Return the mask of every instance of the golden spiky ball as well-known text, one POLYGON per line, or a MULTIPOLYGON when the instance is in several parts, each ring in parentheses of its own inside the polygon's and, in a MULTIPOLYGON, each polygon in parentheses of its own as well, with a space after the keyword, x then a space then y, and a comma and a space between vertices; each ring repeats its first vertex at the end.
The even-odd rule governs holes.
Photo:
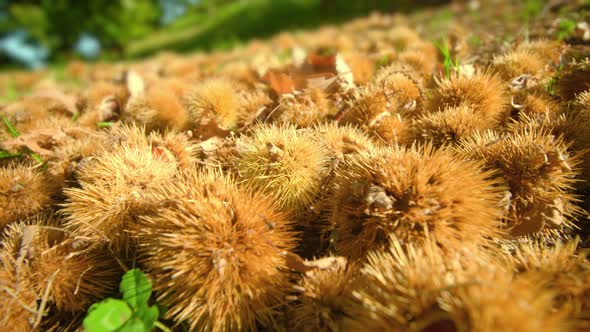
POLYGON ((367 132, 378 141, 388 145, 393 145, 404 144, 408 142, 410 137, 410 122, 406 119, 404 119, 398 109, 403 109, 404 105, 399 105, 394 95, 390 96, 384 88, 371 85, 363 88, 358 88, 355 92, 355 96, 351 103, 348 110, 344 113, 340 121, 343 125, 351 125, 356 126, 367 132))
POLYGON ((569 64, 561 71, 559 73, 556 78, 556 86, 557 94, 563 99, 567 101, 573 100, 581 93, 589 89, 590 83, 590 60, 586 59, 582 61, 575 61, 569 64))
POLYGON ((502 136, 491 131, 487 131, 473 136, 461 142, 459 149, 467 158, 483 161, 486 168, 497 172, 497 176, 509 188, 510 194, 506 202, 508 226, 511 235, 516 236, 531 234, 546 230, 552 230, 559 231, 573 228, 572 217, 576 215, 575 197, 572 193, 575 181, 575 176, 579 174, 577 167, 579 155, 568 155, 568 145, 564 143, 562 139, 549 134, 545 128, 527 128, 523 130, 502 136))
POLYGON ((406 243, 395 237, 390 237, 388 249, 374 251, 369 254, 366 262, 361 271, 357 287, 353 290, 353 295, 359 304, 353 307, 351 318, 351 328, 359 330, 381 331, 460 331, 465 322, 463 317, 457 320, 440 308, 437 302, 441 292, 455 285, 459 287, 468 279, 460 258, 456 255, 447 256, 433 241, 427 241, 419 246, 414 243, 406 243))
POLYGON ((468 279, 463 282, 450 285, 447 292, 442 292, 438 300, 439 306, 445 310, 454 322, 464 322, 464 326, 458 325, 460 331, 492 332, 497 331, 521 331, 526 332, 541 331, 554 332, 571 330, 571 325, 562 314, 557 313, 553 310, 552 301, 553 293, 544 290, 541 286, 523 278, 514 277, 511 273, 505 272, 497 266, 480 266, 478 271, 472 271, 468 279))
POLYGON ((533 89, 524 89, 519 91, 513 95, 511 103, 512 107, 520 114, 524 113, 529 114, 558 113, 560 109, 559 103, 543 89, 539 88, 533 89))
POLYGON ((522 75, 527 75, 539 77, 544 74, 546 64, 543 58, 540 57, 536 54, 528 50, 513 50, 503 55, 495 57, 493 61, 493 68, 504 80, 509 81, 513 80, 513 79, 522 75))
POLYGON ((179 169, 189 169, 195 166, 197 162, 196 154, 197 146, 186 134, 172 131, 166 133, 152 132, 148 137, 148 143, 151 145, 154 155, 160 155, 172 162, 176 162, 179 169))
POLYGON ((48 208, 52 202, 52 196, 54 189, 43 172, 39 169, 29 165, 23 164, 11 164, 6 167, 0 168, 0 229, 1 229, 12 223, 41 212, 48 208))
POLYGON ((276 110, 271 110, 271 119, 276 122, 283 123, 290 123, 299 127, 308 127, 321 121, 328 115, 331 110, 329 102, 325 93, 321 89, 315 88, 303 90, 301 94, 295 95, 279 95, 279 104, 276 110))
POLYGON ((310 129, 312 134, 321 142, 325 144, 330 161, 329 161, 326 173, 321 182, 319 193, 310 207, 297 217, 298 226, 302 228, 302 240, 299 244, 300 254, 307 258, 319 257, 329 244, 329 233, 325 224, 328 210, 328 200, 333 190, 335 172, 344 160, 346 156, 369 151, 375 148, 375 144, 369 136, 356 127, 348 125, 340 126, 333 122, 329 122, 314 126, 310 129))
POLYGON ((159 302, 169 308, 165 316, 179 324, 186 320, 191 330, 221 331, 234 330, 252 330, 257 322, 268 326, 272 326, 272 316, 277 306, 283 302, 289 287, 289 281, 284 252, 293 248, 295 239, 285 215, 274 209, 269 199, 255 192, 238 188, 232 180, 210 170, 190 172, 178 180, 161 186, 155 197, 163 205, 154 213, 140 217, 141 221, 135 229, 139 244, 140 259, 146 271, 152 275, 159 302))
POLYGON ((520 44, 517 48, 518 51, 522 51, 529 52, 535 55, 544 60, 549 67, 553 66, 559 63, 560 57, 564 51, 567 46, 563 43, 559 41, 547 39, 537 39, 529 41, 520 44))
POLYGON ((128 250, 129 241, 127 232, 130 225, 135 222, 137 215, 151 209, 152 204, 150 197, 151 190, 164 183, 170 182, 174 178, 177 167, 177 161, 169 159, 166 155, 148 144, 129 142, 132 144, 120 143, 111 148, 103 150, 79 170, 77 176, 80 187, 65 188, 66 201, 63 205, 62 211, 67 229, 72 232, 73 237, 89 241, 94 246, 107 245, 116 250, 128 250))
MULTIPOLYGON (((29 123, 26 129, 21 132, 21 134, 32 132, 36 130, 45 130, 49 129, 62 130, 69 128, 75 127, 76 123, 71 120, 70 118, 62 116, 46 116, 34 120, 29 123)), ((58 144, 62 142, 55 142, 55 145, 60 145, 58 144)))
POLYGON ((329 155, 322 142, 316 139, 309 131, 299 130, 290 125, 258 125, 250 135, 240 137, 236 143, 238 156, 236 163, 236 168, 245 185, 264 192, 274 199, 280 209, 294 211, 304 209, 310 205, 320 190, 321 181, 326 172, 329 161, 329 155))
POLYGON ((455 107, 450 107, 438 112, 427 113, 418 118, 415 122, 413 128, 415 140, 429 142, 438 147, 445 145, 455 145, 462 139, 470 136, 479 131, 486 129, 490 125, 483 118, 476 113, 467 105, 463 104, 455 107))
POLYGON ((522 43, 514 49, 509 51, 502 55, 494 57, 492 64, 492 69, 502 77, 505 81, 511 81, 520 76, 526 75, 538 82, 547 82, 557 67, 558 62, 563 49, 559 42, 547 40, 534 40, 536 41, 522 43))
POLYGON ((405 243, 393 237, 388 250, 370 252, 367 262, 363 268, 361 277, 366 287, 355 290, 353 294, 362 305, 353 322, 356 329, 375 331, 391 330, 396 331, 458 331, 462 332, 473 331, 485 332, 500 331, 560 331, 568 326, 562 315, 554 315, 551 304, 551 294, 543 291, 542 287, 514 277, 509 269, 503 268, 500 261, 482 252, 474 252, 463 250, 452 254, 446 253, 435 243, 430 241, 421 246, 405 243))
POLYGON ((482 171, 480 163, 461 160, 457 154, 447 150, 436 150, 430 145, 419 147, 375 150, 370 152, 351 156, 336 171, 334 194, 330 199, 330 224, 335 249, 338 254, 353 258, 363 258, 368 251, 386 246, 389 235, 394 234, 403 242, 420 243, 429 237, 450 251, 465 247, 475 247, 487 243, 488 238, 501 235, 501 212, 499 206, 502 191, 491 178, 491 173, 482 171))
POLYGON ((386 38, 387 41, 393 44, 393 45, 397 51, 401 51, 406 49, 412 45, 422 41, 416 31, 406 26, 397 26, 387 31, 386 38))
POLYGON ((133 147, 149 145, 148 138, 152 133, 146 130, 145 126, 134 123, 127 124, 121 123, 110 127, 108 130, 99 132, 101 136, 101 141, 103 141, 103 148, 92 154, 96 155, 102 151, 109 151, 118 146, 122 145, 133 146, 133 147))
POLYGON ((332 158, 336 158, 342 160, 347 155, 371 150, 375 148, 373 140, 357 127, 349 125, 338 126, 337 124, 331 122, 317 125, 312 128, 313 133, 317 135, 319 139, 323 141, 328 151, 332 158))
POLYGON ((116 103, 117 107, 124 107, 126 104, 129 97, 129 93, 125 86, 103 81, 97 81, 84 90, 79 99, 78 103, 80 110, 84 113, 96 111, 96 108, 100 107, 106 98, 112 98, 116 103))
POLYGON ((90 160, 91 160, 93 155, 104 149, 107 136, 100 132, 91 131, 76 139, 72 139, 66 144, 54 147, 52 159, 47 161, 49 172, 55 176, 59 176, 63 177, 63 186, 69 186, 75 183, 76 170, 90 160))
POLYGON ((351 318, 353 311, 351 307, 357 305, 354 300, 352 294, 360 272, 358 266, 348 262, 345 257, 330 256, 313 261, 309 271, 302 274, 295 289, 301 293, 297 295, 298 302, 291 306, 288 315, 291 328, 296 331, 346 331, 347 321, 351 318))
POLYGON ((441 110, 450 107, 456 107, 460 105, 465 105, 471 107, 476 114, 487 121, 492 125, 496 125, 503 121, 507 114, 506 105, 508 101, 506 97, 506 92, 502 80, 497 76, 488 72, 476 72, 472 77, 468 77, 460 75, 454 75, 449 78, 444 78, 438 82, 438 87, 433 91, 433 95, 429 100, 429 105, 428 109, 432 111, 441 110))
POLYGON ((189 119, 189 113, 184 107, 179 97, 175 95, 174 91, 167 89, 149 89, 146 93, 138 96, 134 96, 130 98, 121 116, 121 120, 125 122, 136 123, 144 126, 148 131, 172 129, 181 130, 187 126, 189 119))
POLYGON ((49 98, 42 96, 35 96, 34 94, 22 98, 14 102, 9 104, 2 108, 2 113, 15 128, 19 132, 24 133, 30 131, 34 123, 40 119, 54 116, 57 117, 62 117, 70 113, 65 108, 63 103, 53 98, 49 98))
POLYGON ((5 237, 3 252, 12 256, 26 266, 28 273, 25 277, 30 284, 35 293, 57 309, 64 312, 77 312, 86 310, 91 304, 102 299, 116 290, 121 271, 115 259, 101 251, 84 248, 80 244, 68 237, 66 231, 60 227, 60 220, 50 214, 37 217, 11 226, 5 237))
POLYGON ((239 103, 240 106, 238 112, 238 125, 246 124, 250 124, 261 114, 268 109, 271 109, 273 102, 269 95, 270 94, 263 90, 255 90, 246 92, 240 94, 239 103))
POLYGON ((37 307, 37 296, 32 285, 29 277, 30 271, 26 265, 19 264, 13 256, 5 253, 3 249, 0 253, 0 311, 3 315, 0 319, 0 326, 11 331, 33 331, 37 317, 36 313, 37 307))
POLYGON ((586 116, 590 118, 590 88, 578 94, 575 101, 575 105, 584 113, 586 114, 586 116))
POLYGON ((0 326, 16 331, 30 331, 34 330, 35 325, 40 325, 37 321, 38 300, 39 296, 36 292, 27 257, 27 248, 21 245, 21 241, 18 237, 21 233, 21 223, 13 223, 6 227, 0 235, 0 309, 3 314, 0 320, 0 326))
POLYGON ((410 70, 416 73, 411 74, 417 77, 426 85, 430 84, 433 78, 433 74, 437 65, 436 50, 432 44, 428 43, 419 43, 410 49, 399 54, 398 58, 399 62, 410 70))
POLYGON ((540 285, 547 290, 553 292, 553 306, 556 311, 565 312, 575 328, 580 331, 590 328, 590 261, 587 257, 588 253, 582 249, 578 251, 579 238, 567 242, 557 241, 552 245, 542 241, 520 242, 512 254, 508 256, 508 264, 518 273, 519 277, 524 278, 534 284, 540 285))
POLYGON ((382 88, 390 108, 395 110, 405 116, 410 116, 418 114, 423 110, 423 100, 421 84, 409 74, 404 71, 393 70, 397 67, 387 67, 380 71, 373 81, 373 86, 377 88, 382 88))
MULTIPOLYGON (((519 120, 509 124, 507 129, 511 132, 524 132, 533 130, 542 131, 549 133, 555 137, 560 137, 564 144, 568 145, 568 154, 581 159, 578 163, 581 165, 588 165, 590 162, 590 154, 586 152, 590 147, 590 130, 588 130, 590 123, 590 114, 582 109, 577 110, 578 105, 574 105, 574 107, 556 112, 548 112, 540 114, 536 113, 532 114, 520 114, 519 120)), ((575 187, 583 192, 590 184, 590 168, 586 167, 578 167, 579 180, 575 183, 575 187)))
POLYGON ((48 289, 49 300, 59 311, 72 312, 85 311, 90 305, 101 300, 116 291, 119 279, 122 273, 115 259, 101 250, 93 249, 76 248, 76 242, 69 239, 64 239, 58 243, 45 242, 41 248, 45 250, 37 253, 31 261, 32 277, 35 281, 35 286, 39 295, 48 289))
POLYGON ((190 114, 191 127, 194 127, 195 133, 198 137, 207 138, 213 136, 222 131, 233 129, 238 125, 240 114, 240 98, 231 80, 220 78, 211 78, 195 86, 184 98, 183 103, 190 114))

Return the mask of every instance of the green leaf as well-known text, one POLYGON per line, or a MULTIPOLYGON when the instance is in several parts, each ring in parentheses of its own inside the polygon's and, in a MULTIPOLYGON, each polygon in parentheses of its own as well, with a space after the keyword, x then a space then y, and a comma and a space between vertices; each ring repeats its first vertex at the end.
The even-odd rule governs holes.
POLYGON ((133 309, 137 310, 143 306, 147 307, 147 303, 150 297, 151 297, 152 287, 151 283, 142 271, 138 269, 131 269, 123 277, 120 284, 120 291, 123 296, 123 300, 127 302, 133 309))
POLYGON ((149 307, 145 306, 139 308, 136 312, 136 317, 140 319, 143 323, 148 331, 153 327, 155 323, 158 318, 159 312, 158 307, 154 305, 154 306, 149 307))
POLYGON ((89 308, 88 313, 83 322, 83 325, 85 332, 107 332, 116 331, 126 323, 132 315, 132 310, 124 301, 116 299, 109 298, 105 300, 95 304, 89 308))
POLYGON ((159 313, 163 316, 167 312, 169 308, 168 307, 158 303, 156 303, 156 304, 158 308, 159 313))
POLYGON ((147 327, 146 327, 142 321, 142 320, 137 317, 133 317, 133 318, 127 321, 124 326, 120 328, 117 332, 148 332, 152 329, 147 327))

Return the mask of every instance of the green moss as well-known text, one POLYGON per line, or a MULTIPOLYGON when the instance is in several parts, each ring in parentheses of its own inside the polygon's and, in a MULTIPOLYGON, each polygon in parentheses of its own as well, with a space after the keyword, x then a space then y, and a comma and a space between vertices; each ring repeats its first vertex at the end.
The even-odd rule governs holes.
POLYGON ((565 19, 560 19, 557 30, 557 39, 561 41, 564 40, 572 35, 576 28, 576 22, 570 19, 563 18, 565 19))

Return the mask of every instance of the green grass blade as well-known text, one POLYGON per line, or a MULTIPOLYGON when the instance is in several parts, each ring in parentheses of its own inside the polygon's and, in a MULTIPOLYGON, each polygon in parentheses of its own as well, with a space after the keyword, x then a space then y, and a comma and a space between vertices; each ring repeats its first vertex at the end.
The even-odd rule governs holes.
POLYGON ((111 126, 115 123, 111 122, 98 122, 97 125, 98 128, 106 128, 111 126))
POLYGON ((2 116, 2 119, 8 131, 13 138, 20 136, 20 134, 16 129, 10 122, 6 116, 2 116))

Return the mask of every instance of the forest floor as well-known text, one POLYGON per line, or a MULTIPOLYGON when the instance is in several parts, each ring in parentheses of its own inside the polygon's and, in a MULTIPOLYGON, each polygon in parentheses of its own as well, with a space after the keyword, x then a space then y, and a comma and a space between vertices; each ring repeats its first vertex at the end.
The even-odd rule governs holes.
MULTIPOLYGON (((283 32, 238 44, 208 45, 212 50, 178 53, 167 50, 145 58, 118 62, 90 63, 75 61, 38 72, 1 72, 0 78, 0 326, 16 331, 148 331, 152 330, 199 331, 586 331, 590 330, 590 262, 588 258, 590 194, 590 3, 586 1, 494 1, 458 1, 405 14, 375 14, 313 29, 283 32)), ((259 20, 260 16, 245 17, 241 1, 221 16, 225 20, 159 41, 133 46, 137 54, 166 44, 183 51, 188 38, 198 46, 259 20)))

